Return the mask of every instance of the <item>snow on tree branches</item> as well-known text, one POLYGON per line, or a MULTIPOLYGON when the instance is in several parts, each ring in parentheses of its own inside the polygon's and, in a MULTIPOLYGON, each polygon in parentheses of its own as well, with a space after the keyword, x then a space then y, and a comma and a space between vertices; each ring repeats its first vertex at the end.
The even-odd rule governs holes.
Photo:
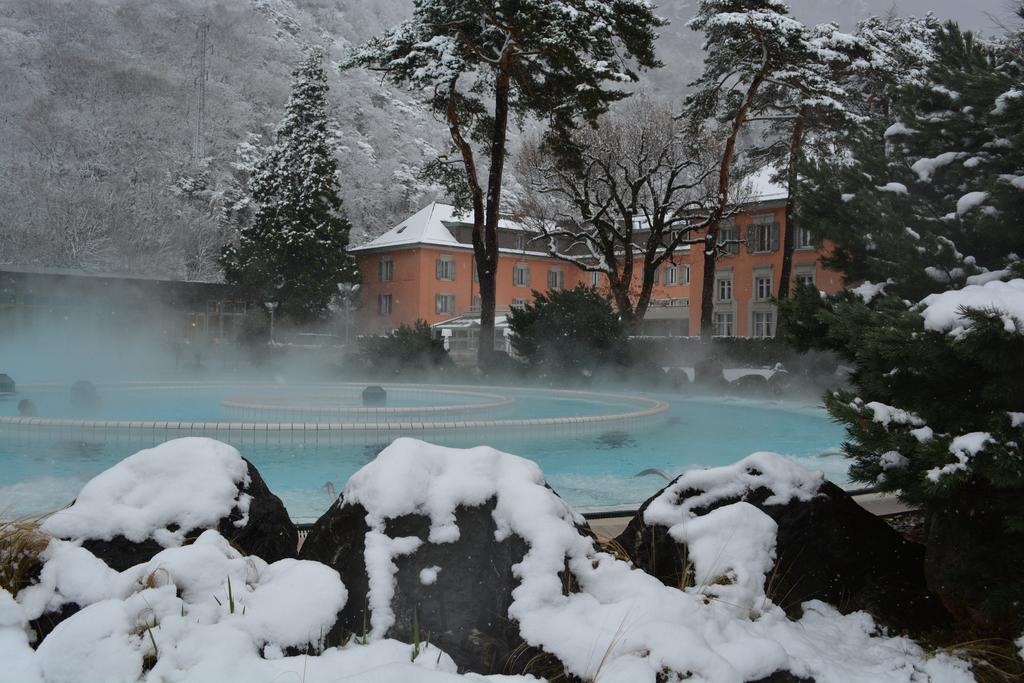
MULTIPOLYGON (((498 247, 497 234, 510 115, 520 123, 529 115, 549 121, 555 138, 574 128, 580 119, 591 121, 628 93, 611 86, 636 80, 635 68, 657 66, 654 51, 655 30, 663 24, 646 0, 498 0, 418 0, 409 20, 355 50, 345 66, 381 70, 390 81, 422 92, 426 104, 448 127, 453 147, 432 168, 435 177, 444 182, 457 203, 473 209, 473 243, 481 296, 481 339, 493 335, 498 247), (462 173, 453 172, 452 165, 461 165, 462 173)), ((488 364, 491 344, 480 344, 480 364, 488 364)))
POLYGON ((314 50, 294 72, 292 93, 287 104, 285 117, 277 131, 277 142, 256 165, 250 180, 250 189, 256 209, 252 224, 241 231, 238 244, 225 247, 221 260, 228 281, 243 285, 259 301, 278 302, 285 315, 299 322, 307 322, 324 316, 338 283, 355 281, 357 274, 355 259, 347 252, 350 223, 340 214, 341 202, 338 196, 337 165, 331 149, 325 100, 327 85, 319 53, 314 50))

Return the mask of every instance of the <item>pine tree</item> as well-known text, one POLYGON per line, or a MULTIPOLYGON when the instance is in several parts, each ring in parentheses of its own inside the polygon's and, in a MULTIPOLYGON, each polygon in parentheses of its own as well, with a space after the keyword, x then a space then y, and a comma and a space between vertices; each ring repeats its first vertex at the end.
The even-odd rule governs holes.
POLYGON ((926 579, 954 614, 991 634, 1016 636, 1024 626, 1024 589, 1018 575, 1024 560, 1024 450, 1024 270, 1018 256, 1024 253, 1024 127, 1024 59, 1005 43, 984 43, 950 24, 936 34, 935 58, 922 81, 893 91, 890 112, 895 118, 884 132, 864 133, 853 146, 850 158, 809 164, 801 220, 815 222, 838 247, 833 262, 845 269, 848 280, 875 280, 824 301, 811 287, 799 287, 794 300, 783 305, 789 340, 801 348, 832 349, 853 368, 853 389, 826 396, 827 410, 848 429, 844 451, 853 459, 851 478, 897 493, 903 500, 923 507, 927 516, 926 579))
POLYGON ((1024 215, 1024 182, 1017 179, 1024 164, 1024 138, 1020 123, 1024 99, 1013 94, 1020 88, 1020 55, 1002 45, 985 43, 949 24, 936 34, 933 61, 926 80, 905 85, 886 109, 893 117, 853 134, 846 156, 810 160, 803 170, 807 182, 800 218, 839 246, 825 262, 844 273, 849 282, 892 280, 889 291, 917 300, 929 293, 965 286, 969 277, 1006 268, 1008 254, 1024 254, 1024 232, 1019 229, 1017 216, 1024 215))
POLYGON ((276 302, 285 316, 301 324, 323 318, 339 283, 354 282, 358 278, 355 260, 348 250, 350 224, 341 214, 342 203, 338 195, 337 164, 330 145, 326 104, 327 83, 319 52, 313 50, 293 73, 292 92, 287 104, 285 117, 278 129, 276 142, 257 165, 250 179, 249 188, 256 210, 252 223, 240 232, 238 244, 226 247, 221 258, 227 281, 241 285, 260 302, 276 302))
MULTIPOLYGON (((593 122, 609 105, 627 95, 621 88, 608 86, 636 80, 633 64, 648 68, 658 65, 654 55, 655 30, 664 23, 643 0, 415 0, 412 18, 355 51, 348 65, 380 70, 393 82, 425 93, 426 103, 448 126, 454 148, 434 167, 438 178, 445 181, 458 204, 472 208, 472 237, 481 297, 480 340, 493 338, 498 250, 497 232, 510 116, 520 123, 529 115, 550 122, 553 139, 572 130, 580 119, 593 122), (461 173, 454 172, 450 159, 461 165, 461 173)), ((479 363, 486 367, 492 353, 492 344, 480 343, 479 363)))
POLYGON ((718 175, 718 200, 705 220, 705 238, 701 292, 700 335, 705 338, 713 334, 713 299, 716 265, 719 254, 719 226, 728 216, 737 184, 738 140, 743 129, 764 98, 764 93, 776 75, 783 75, 795 65, 806 63, 806 30, 803 24, 788 16, 788 7, 778 0, 701 0, 694 18, 688 24, 691 29, 704 31, 705 68, 699 79, 693 83, 695 91, 686 101, 689 119, 695 127, 705 127, 710 119, 724 124, 718 175))
POLYGON ((767 145, 751 151, 751 157, 762 163, 766 162, 775 170, 776 180, 786 187, 785 228, 781 241, 782 259, 778 281, 777 296, 784 299, 789 296, 793 257, 796 246, 799 188, 799 164, 808 155, 828 154, 835 148, 835 140, 864 122, 864 116, 856 110, 854 93, 846 88, 844 76, 866 51, 862 43, 853 36, 840 32, 836 24, 825 24, 805 29, 803 37, 792 50, 790 66, 773 75, 753 108, 752 122, 762 121, 766 123, 763 133, 767 145))

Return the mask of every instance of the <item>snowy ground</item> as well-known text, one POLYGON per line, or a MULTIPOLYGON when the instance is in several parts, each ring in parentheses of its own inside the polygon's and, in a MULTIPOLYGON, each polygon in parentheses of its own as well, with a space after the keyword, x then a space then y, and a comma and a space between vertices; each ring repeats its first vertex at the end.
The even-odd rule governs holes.
MULTIPOLYGON (((523 640, 556 656, 572 675, 605 683, 653 683, 660 672, 672 680, 729 682, 756 679, 782 669, 820 682, 973 681, 967 664, 945 654, 932 656, 908 638, 882 635, 866 613, 843 615, 820 601, 807 603, 800 621, 789 620, 764 591, 774 559, 776 522, 746 502, 727 505, 703 516, 657 501, 647 510, 648 521, 669 525, 673 537, 689 545, 698 585, 678 591, 597 548, 573 526, 583 520, 544 485, 543 473, 533 462, 485 447, 459 450, 401 438, 350 479, 343 496, 366 507, 370 530, 366 551, 373 619, 366 634, 340 645, 323 641, 349 595, 338 573, 321 563, 285 559, 271 564, 242 555, 215 531, 205 531, 193 544, 181 546, 183 532, 209 524, 209 517, 245 503, 230 494, 245 472, 238 451, 208 439, 183 439, 157 448, 171 457, 131 457, 87 485, 80 502, 47 524, 56 532, 72 538, 88 526, 154 538, 166 548, 148 562, 117 573, 73 541, 50 541, 40 582, 13 596, 0 590, 0 680, 18 682, 245 681, 530 681, 531 677, 459 675, 451 658, 433 646, 388 640, 395 557, 413 552, 420 543, 446 544, 459 539, 455 507, 480 505, 496 497, 493 514, 499 538, 515 533, 528 541, 529 551, 516 570, 519 581, 509 613, 518 622, 523 640), (84 606, 33 649, 28 621, 69 602, 84 606), (385 533, 384 520, 413 512, 430 518, 429 538, 389 538, 385 533), (153 477, 190 477, 165 469, 176 457, 204 482, 134 497, 153 477), (579 580, 580 592, 564 596, 558 573, 567 565, 579 580), (184 510, 206 511, 190 522, 184 510)), ((814 496, 822 478, 775 454, 759 453, 731 467, 687 473, 674 487, 698 487, 705 492, 697 503, 723 499, 751 486, 769 485, 780 502, 814 496)), ((423 567, 420 580, 429 583, 445 567, 423 567)))

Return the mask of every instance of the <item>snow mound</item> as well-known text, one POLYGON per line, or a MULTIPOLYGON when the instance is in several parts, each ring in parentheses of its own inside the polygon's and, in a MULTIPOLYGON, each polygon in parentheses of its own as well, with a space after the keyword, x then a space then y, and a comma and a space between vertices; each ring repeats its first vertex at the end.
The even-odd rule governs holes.
MULTIPOLYGON (((492 502, 496 539, 514 534, 525 540, 528 550, 514 571, 519 580, 508 615, 518 623, 522 640, 559 658, 570 674, 604 683, 653 683, 661 676, 730 683, 766 677, 779 670, 822 681, 969 681, 968 665, 947 655, 931 657, 910 639, 880 636, 872 619, 862 612, 845 616, 821 602, 805 602, 803 618, 794 622, 766 595, 765 582, 774 562, 776 524, 756 507, 738 501, 700 516, 698 507, 735 498, 762 486, 772 492, 768 505, 812 499, 824 478, 772 453, 755 453, 732 466, 683 474, 648 506, 648 522, 668 523, 690 549, 697 584, 683 589, 669 586, 596 547, 576 526, 581 520, 545 483, 540 469, 530 461, 489 448, 453 449, 400 438, 348 482, 344 500, 364 506, 372 533, 395 545, 379 549, 379 565, 368 569, 376 591, 392 587, 391 559, 422 540, 386 537, 386 520, 408 514, 427 515, 431 519, 430 537, 443 545, 459 538, 455 509, 492 502), (566 592, 566 569, 575 579, 575 592, 566 592)), ((36 606, 74 597, 84 609, 62 622, 33 653, 23 641, 26 607, 0 594, 0 660, 23 667, 26 681, 246 681, 302 680, 312 683, 340 680, 440 683, 467 681, 536 681, 529 677, 459 675, 453 660, 431 644, 418 647, 373 635, 367 644, 356 638, 337 648, 322 642, 349 596, 336 571, 318 563, 284 559, 272 564, 238 553, 217 531, 209 530, 189 546, 167 548, 147 562, 120 573, 96 565, 85 550, 68 541, 54 541, 46 554, 51 576, 23 600, 36 606)), ((428 570, 419 580, 428 583, 437 577, 428 570)))
POLYGON ((99 568, 102 562, 71 542, 54 540, 47 552, 44 574, 59 575, 40 588, 23 590, 17 598, 37 603, 47 588, 64 590, 82 605, 82 610, 61 622, 33 652, 26 637, 27 609, 0 590, 0 679, 27 683, 132 682, 141 681, 217 681, 223 683, 288 680, 322 683, 338 680, 443 683, 496 680, 525 683, 537 680, 529 677, 458 676, 453 660, 434 646, 421 643, 417 654, 412 645, 384 639, 360 645, 354 641, 343 647, 326 647, 324 640, 347 599, 347 592, 336 571, 319 563, 288 559, 269 564, 256 557, 240 555, 216 530, 202 533, 191 545, 163 550, 147 562, 120 573, 99 568))
POLYGON ((924 319, 924 325, 926 329, 945 332, 955 337, 963 336, 971 324, 963 314, 963 308, 980 309, 992 309, 1002 312, 1005 329, 1013 334, 1017 329, 1017 325, 1024 320, 1024 279, 1019 278, 1008 281, 991 281, 981 285, 969 285, 959 290, 953 290, 927 296, 920 302, 923 307, 920 313, 924 319))
POLYGON ((4 680, 16 681, 20 683, 38 683, 42 681, 41 672, 29 643, 27 618, 23 610, 10 593, 0 587, 0 662, 2 662, 4 680))
POLYGON ((133 542, 142 542, 151 537, 163 547, 180 546, 189 531, 215 526, 237 509, 242 517, 237 526, 246 524, 250 497, 239 491, 249 483, 247 463, 235 448, 209 438, 189 437, 169 441, 156 447, 138 452, 90 480, 82 489, 73 505, 52 515, 42 525, 46 532, 65 539, 95 539, 110 540, 120 535, 133 542))
POLYGON ((764 503, 768 505, 783 505, 793 499, 810 500, 816 496, 825 476, 820 472, 806 469, 778 454, 767 452, 757 452, 731 465, 709 469, 688 471, 677 478, 652 501, 645 512, 644 519, 647 524, 665 526, 670 528, 695 516, 695 510, 707 507, 721 501, 740 498, 746 494, 760 488, 767 488, 772 494, 764 503))

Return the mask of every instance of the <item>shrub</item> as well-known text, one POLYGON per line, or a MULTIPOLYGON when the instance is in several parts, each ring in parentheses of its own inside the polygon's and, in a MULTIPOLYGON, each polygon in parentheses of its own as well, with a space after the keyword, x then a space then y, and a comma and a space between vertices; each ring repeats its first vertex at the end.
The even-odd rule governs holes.
POLYGON ((412 371, 436 371, 450 369, 453 365, 441 339, 435 338, 429 325, 424 320, 418 320, 411 326, 403 324, 389 335, 361 337, 359 341, 360 359, 373 370, 390 374, 396 374, 412 371))
POLYGON ((551 291, 544 293, 533 291, 534 302, 509 314, 509 326, 513 332, 512 343, 516 353, 533 368, 556 374, 565 374, 575 376, 588 375, 605 366, 622 366, 626 358, 624 325, 608 299, 602 296, 593 288, 578 285, 575 289, 551 291))

